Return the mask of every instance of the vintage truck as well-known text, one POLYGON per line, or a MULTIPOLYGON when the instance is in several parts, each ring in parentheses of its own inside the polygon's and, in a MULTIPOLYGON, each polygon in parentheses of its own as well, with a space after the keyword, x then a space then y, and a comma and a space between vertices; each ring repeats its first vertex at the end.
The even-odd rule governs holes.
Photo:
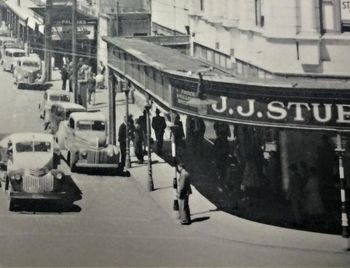
POLYGON ((61 150, 61 153, 66 160, 70 167, 72 172, 76 170, 76 168, 93 168, 118 169, 120 156, 118 147, 107 143, 107 121, 105 116, 100 112, 79 112, 70 114, 68 120, 60 123, 56 136, 56 141, 61 150))
POLYGON ((14 73, 15 84, 17 84, 17 88, 20 89, 25 87, 38 88, 42 88, 45 84, 42 73, 42 66, 40 58, 37 54, 30 54, 32 55, 18 59, 15 65, 13 75, 14 73))
POLYGON ((42 201, 49 200, 58 200, 63 201, 66 197, 63 185, 65 181, 65 174, 57 168, 60 161, 60 154, 53 135, 44 133, 17 133, 6 137, 0 143, 0 151, 1 155, 0 168, 0 177, 1 187, 8 192, 8 207, 10 211, 18 209, 20 205, 28 200, 38 200, 42 201))

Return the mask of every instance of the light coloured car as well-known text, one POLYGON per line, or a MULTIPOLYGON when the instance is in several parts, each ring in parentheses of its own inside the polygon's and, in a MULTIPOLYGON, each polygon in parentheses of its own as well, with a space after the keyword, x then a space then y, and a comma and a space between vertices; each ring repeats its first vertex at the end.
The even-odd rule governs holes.
POLYGON ((5 71, 9 71, 12 73, 13 73, 15 66, 18 60, 26 56, 26 54, 24 50, 23 49, 15 48, 6 48, 4 51, 2 58, 3 66, 3 70, 5 71))
POLYGON ((50 130, 51 134, 56 134, 57 131, 59 126, 62 121, 67 121, 71 113, 76 112, 86 112, 86 108, 83 106, 75 103, 69 102, 57 102, 53 104, 52 104, 50 112, 49 121, 50 119, 49 124, 48 126, 50 130))
POLYGON ((2 184, 3 189, 8 190, 8 207, 10 211, 18 209, 21 202, 28 200, 64 200, 65 194, 63 185, 65 180, 65 174, 56 168, 60 161, 60 153, 55 143, 53 135, 44 133, 17 133, 5 138, 1 145, 2 157, 0 166, 2 173, 2 178, 6 180, 2 184))
POLYGON ((39 108, 40 118, 44 119, 46 123, 47 122, 49 121, 49 113, 51 109, 52 104, 58 102, 70 102, 70 95, 68 92, 61 90, 49 89, 44 92, 42 101, 39 105, 39 108))
POLYGON ((118 169, 120 156, 118 147, 107 143, 107 121, 105 115, 100 112, 78 112, 70 115, 67 121, 62 121, 56 134, 56 140, 63 155, 67 161, 72 171, 79 167, 90 168, 97 168, 118 169))
POLYGON ((44 83, 42 75, 42 68, 41 61, 38 55, 34 54, 30 55, 30 56, 19 59, 16 63, 14 71, 15 85, 16 83, 18 89, 22 88, 26 86, 30 87, 43 85, 44 83))

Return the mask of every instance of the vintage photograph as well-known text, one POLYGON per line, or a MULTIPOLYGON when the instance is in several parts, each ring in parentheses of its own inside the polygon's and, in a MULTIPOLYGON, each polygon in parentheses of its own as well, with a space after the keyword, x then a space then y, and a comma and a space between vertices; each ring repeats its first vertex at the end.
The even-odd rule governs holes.
POLYGON ((350 1, 346 0, 0 0, 0 267, 350 267, 350 1))

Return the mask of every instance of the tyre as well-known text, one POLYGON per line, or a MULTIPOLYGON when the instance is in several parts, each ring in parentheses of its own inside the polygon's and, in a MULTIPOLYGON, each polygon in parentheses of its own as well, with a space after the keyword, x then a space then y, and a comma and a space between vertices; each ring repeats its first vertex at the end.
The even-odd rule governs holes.
POLYGON ((76 157, 74 153, 68 152, 67 159, 67 161, 69 164, 71 172, 75 172, 76 170, 76 157))

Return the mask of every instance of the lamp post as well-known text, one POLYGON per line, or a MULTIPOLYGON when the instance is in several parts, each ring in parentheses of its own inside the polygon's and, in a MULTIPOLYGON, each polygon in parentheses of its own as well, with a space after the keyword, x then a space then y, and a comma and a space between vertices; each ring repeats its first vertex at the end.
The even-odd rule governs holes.
POLYGON ((345 191, 346 182, 344 174, 343 158, 345 153, 344 142, 340 133, 337 133, 336 140, 336 146, 335 151, 338 157, 338 161, 339 175, 340 182, 341 204, 341 215, 342 233, 342 237, 346 239, 347 240, 346 249, 348 250, 350 249, 350 245, 348 225, 348 219, 346 203, 346 189, 345 191))
POLYGON ((172 134, 171 145, 172 156, 172 160, 174 167, 173 187, 173 209, 174 211, 178 211, 179 210, 179 206, 177 190, 177 159, 176 148, 175 137, 175 133, 177 130, 178 126, 174 124, 174 122, 175 116, 172 116, 171 121, 171 122, 169 125, 172 134))
POLYGON ((149 96, 147 96, 147 103, 145 107, 146 113, 147 118, 146 116, 147 138, 147 143, 148 151, 147 149, 148 159, 148 189, 149 191, 153 191, 154 190, 154 186, 152 174, 152 167, 151 150, 151 146, 150 142, 151 136, 151 130, 150 113, 151 105, 149 102, 149 96))
POLYGON ((130 128, 129 121, 130 123, 129 116, 129 102, 128 104, 129 94, 130 90, 128 86, 128 82, 124 80, 122 83, 124 94, 125 92, 126 104, 126 155, 125 164, 126 168, 130 168, 131 167, 130 152, 130 147, 129 130, 129 126, 130 128))

